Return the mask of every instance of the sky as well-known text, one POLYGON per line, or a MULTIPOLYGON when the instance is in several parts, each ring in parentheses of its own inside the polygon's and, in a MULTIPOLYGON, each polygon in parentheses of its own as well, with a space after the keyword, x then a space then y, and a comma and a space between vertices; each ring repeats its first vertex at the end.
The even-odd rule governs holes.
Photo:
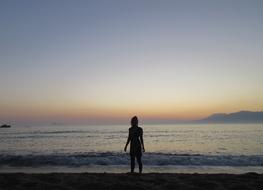
POLYGON ((263 1, 259 0, 177 0, 129 0, 96 0, 92 1, 76 0, 47 0, 43 1, 33 0, 0 0, 0 122, 35 124, 43 124, 52 122, 88 124, 105 123, 126 123, 135 114, 145 122, 180 120, 193 120, 203 118, 214 113, 228 113, 242 110, 263 111, 263 1))

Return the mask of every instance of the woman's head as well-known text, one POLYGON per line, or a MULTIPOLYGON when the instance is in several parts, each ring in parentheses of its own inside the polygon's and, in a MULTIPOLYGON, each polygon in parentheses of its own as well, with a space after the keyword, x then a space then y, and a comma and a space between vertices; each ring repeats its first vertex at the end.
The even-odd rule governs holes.
POLYGON ((131 125, 134 126, 138 126, 138 120, 137 116, 133 116, 135 117, 132 117, 131 121, 131 125))

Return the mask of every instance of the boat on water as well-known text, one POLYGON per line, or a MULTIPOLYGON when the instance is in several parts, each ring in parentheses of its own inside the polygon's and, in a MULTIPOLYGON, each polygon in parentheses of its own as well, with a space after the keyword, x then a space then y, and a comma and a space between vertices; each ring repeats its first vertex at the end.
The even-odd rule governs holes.
POLYGON ((0 128, 11 128, 11 125, 3 124, 5 125, 1 125, 0 128))

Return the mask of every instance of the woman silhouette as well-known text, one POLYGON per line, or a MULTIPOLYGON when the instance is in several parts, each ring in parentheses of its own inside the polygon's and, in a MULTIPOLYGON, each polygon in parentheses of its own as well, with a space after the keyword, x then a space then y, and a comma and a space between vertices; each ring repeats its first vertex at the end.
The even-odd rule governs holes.
POLYGON ((135 172, 134 171, 135 165, 135 159, 136 157, 139 167, 139 172, 142 173, 142 163, 141 159, 142 155, 142 151, 145 152, 144 146, 143 135, 143 130, 142 128, 138 126, 138 119, 135 115, 131 120, 131 126, 129 129, 129 133, 126 144, 124 150, 126 152, 128 144, 130 143, 130 149, 131 167, 131 173, 135 172))

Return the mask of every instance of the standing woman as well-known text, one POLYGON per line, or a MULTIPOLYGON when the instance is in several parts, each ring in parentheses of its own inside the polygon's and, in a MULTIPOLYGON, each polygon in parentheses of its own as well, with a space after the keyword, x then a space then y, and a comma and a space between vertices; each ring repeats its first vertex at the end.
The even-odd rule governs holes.
POLYGON ((142 151, 145 152, 143 138, 143 130, 142 128, 138 126, 138 119, 135 115, 131 120, 131 126, 129 129, 129 133, 126 145, 125 146, 124 151, 126 152, 128 144, 130 143, 130 149, 131 167, 131 173, 135 172, 134 171, 135 165, 135 159, 136 157, 139 167, 139 172, 142 173, 142 163, 141 159, 142 155, 142 151))

